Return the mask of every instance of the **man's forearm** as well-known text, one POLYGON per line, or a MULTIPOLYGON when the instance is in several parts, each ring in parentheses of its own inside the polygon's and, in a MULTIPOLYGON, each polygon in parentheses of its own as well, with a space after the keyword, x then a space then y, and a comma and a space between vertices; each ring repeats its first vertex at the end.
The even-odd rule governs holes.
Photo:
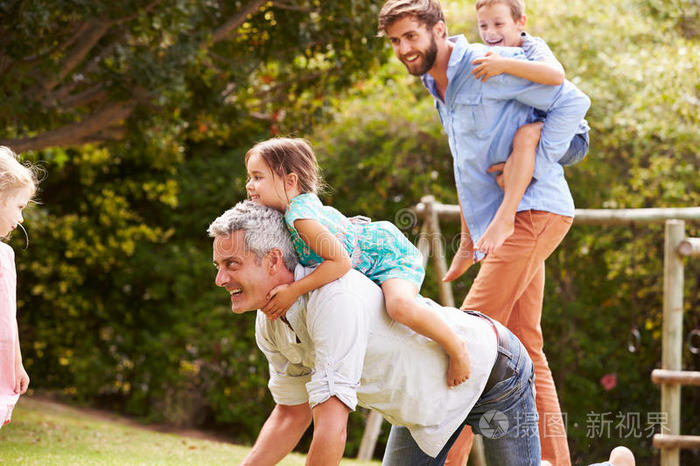
POLYGON ((277 405, 272 412, 263 426, 253 447, 241 464, 242 465, 258 466, 275 465, 289 453, 297 444, 311 422, 311 410, 308 404, 292 406, 277 405))
POLYGON ((310 466, 322 466, 339 464, 343 454, 345 446, 347 433, 347 421, 349 412, 349 408, 335 397, 330 397, 328 400, 313 407, 314 433, 306 464, 310 466))

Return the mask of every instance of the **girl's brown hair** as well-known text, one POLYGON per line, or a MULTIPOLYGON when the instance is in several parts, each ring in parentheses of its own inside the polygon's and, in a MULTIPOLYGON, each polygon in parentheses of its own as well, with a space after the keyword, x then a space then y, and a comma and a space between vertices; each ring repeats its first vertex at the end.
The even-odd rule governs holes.
POLYGON ((316 157, 310 145, 305 139, 280 137, 266 140, 256 144, 246 153, 245 160, 246 166, 250 157, 255 154, 260 155, 274 174, 282 178, 291 173, 295 173, 298 178, 299 190, 303 193, 317 193, 322 188, 323 183, 316 157))

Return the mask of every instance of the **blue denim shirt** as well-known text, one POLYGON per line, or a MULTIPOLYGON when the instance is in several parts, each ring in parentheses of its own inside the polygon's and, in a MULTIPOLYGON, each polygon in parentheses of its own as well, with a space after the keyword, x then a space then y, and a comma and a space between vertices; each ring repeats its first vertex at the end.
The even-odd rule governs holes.
POLYGON ((505 161, 511 152, 513 139, 517 130, 523 125, 534 121, 533 107, 547 112, 536 156, 533 180, 521 200, 518 211, 534 209, 567 216, 574 216, 574 203, 561 165, 557 162, 565 153, 590 105, 590 99, 567 80, 560 86, 549 86, 535 83, 507 74, 498 75, 483 82, 474 78, 472 61, 485 55, 486 51, 495 49, 501 55, 516 58, 527 59, 520 48, 506 47, 489 48, 481 44, 469 44, 463 35, 449 38, 454 44, 447 68, 448 84, 443 101, 437 92, 434 79, 428 74, 422 77, 424 84, 435 99, 435 104, 446 132, 453 157, 454 174, 463 213, 474 244, 478 241, 493 218, 503 199, 503 192, 495 181, 495 175, 486 172, 491 165, 505 161))

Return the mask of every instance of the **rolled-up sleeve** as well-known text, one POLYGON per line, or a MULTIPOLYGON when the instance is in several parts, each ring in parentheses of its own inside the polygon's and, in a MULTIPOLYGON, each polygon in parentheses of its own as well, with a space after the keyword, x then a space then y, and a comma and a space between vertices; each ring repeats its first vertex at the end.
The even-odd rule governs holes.
POLYGON ((318 293, 308 302, 307 327, 315 348, 315 370, 306 386, 311 407, 324 402, 334 396, 346 405, 350 410, 355 410, 357 403, 356 390, 360 383, 368 336, 367 320, 360 297, 349 291, 339 291, 326 287, 326 291, 318 293))

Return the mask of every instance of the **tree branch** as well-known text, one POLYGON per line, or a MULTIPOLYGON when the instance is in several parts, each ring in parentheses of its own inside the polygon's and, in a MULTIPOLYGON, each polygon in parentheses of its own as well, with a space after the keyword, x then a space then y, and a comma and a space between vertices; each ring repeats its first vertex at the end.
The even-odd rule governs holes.
POLYGON ((63 109, 73 108, 85 105, 98 100, 103 100, 107 98, 108 94, 101 83, 76 94, 67 96, 64 100, 58 102, 58 105, 63 109))
POLYGON ((152 2, 143 8, 143 11, 138 11, 133 14, 113 21, 112 24, 115 25, 121 24, 125 22, 131 21, 131 20, 136 18, 140 13, 148 12, 157 6, 163 0, 153 0, 152 2))
POLYGON ((133 100, 123 102, 115 102, 81 121, 28 138, 6 139, 0 139, 0 145, 6 145, 18 152, 23 152, 29 150, 39 150, 47 147, 58 146, 62 147, 80 145, 128 117, 134 109, 136 104, 133 100))
POLYGON ((292 11, 296 11, 308 13, 315 11, 310 8, 306 7, 302 7, 295 5, 279 1, 275 1, 274 3, 273 1, 273 6, 279 9, 292 11))
MULTIPOLYGON (((270 0, 252 0, 251 2, 244 6, 241 10, 213 32, 211 41, 212 45, 228 38, 228 35, 243 24, 248 16, 254 13, 261 8, 261 7, 270 0)), ((202 48, 206 48, 208 44, 206 42, 200 45, 202 48)))
POLYGON ((52 54, 62 52, 72 45, 81 35, 85 34, 90 26, 90 22, 81 22, 68 39, 55 47, 43 52, 37 53, 28 57, 24 57, 21 61, 30 64, 39 61, 52 54))
POLYGON ((38 98, 42 98, 49 92, 55 88, 63 79, 79 65, 94 46, 101 39, 111 26, 111 22, 92 22, 90 26, 71 53, 67 55, 58 73, 44 81, 42 85, 42 91, 38 93, 38 98))

